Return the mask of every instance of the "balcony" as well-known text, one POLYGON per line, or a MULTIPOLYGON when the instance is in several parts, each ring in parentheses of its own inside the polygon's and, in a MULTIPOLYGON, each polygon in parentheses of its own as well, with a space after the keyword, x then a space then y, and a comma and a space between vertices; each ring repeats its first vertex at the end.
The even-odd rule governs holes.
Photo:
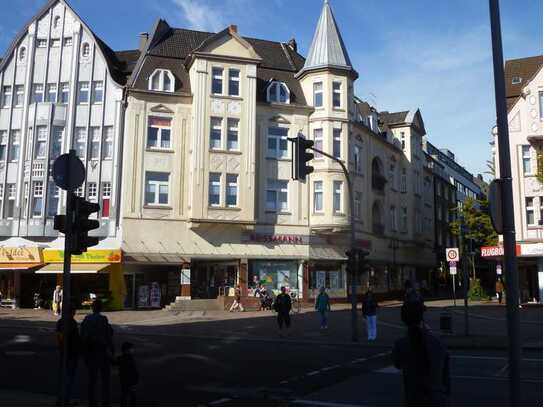
POLYGON ((386 177, 380 174, 373 174, 372 177, 372 188, 377 191, 384 192, 387 181, 386 177))
POLYGON ((373 233, 378 236, 384 236, 385 232, 385 225, 380 223, 374 223, 372 229, 373 233))

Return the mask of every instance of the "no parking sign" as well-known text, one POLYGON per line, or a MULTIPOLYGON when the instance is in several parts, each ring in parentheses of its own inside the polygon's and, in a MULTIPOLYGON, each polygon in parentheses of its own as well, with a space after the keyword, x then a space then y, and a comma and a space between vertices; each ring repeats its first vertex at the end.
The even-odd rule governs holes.
POLYGON ((459 249, 457 248, 446 248, 446 258, 448 262, 458 262, 459 260, 459 249))

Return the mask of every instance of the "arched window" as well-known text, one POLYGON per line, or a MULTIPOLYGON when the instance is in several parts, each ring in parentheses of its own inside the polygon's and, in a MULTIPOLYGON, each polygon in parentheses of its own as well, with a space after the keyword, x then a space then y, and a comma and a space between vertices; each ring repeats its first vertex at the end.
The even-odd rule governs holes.
POLYGON ((19 50, 19 59, 20 61, 24 61, 26 57, 26 47, 21 47, 19 50))
POLYGON ((373 204, 372 209, 372 214, 373 232, 378 235, 383 235, 384 233, 383 213, 381 205, 379 201, 375 201, 373 204))
POLYGON ((60 16, 55 16, 53 22, 53 28, 57 29, 58 27, 59 29, 61 18, 60 16))
POLYGON ((168 70, 157 69, 152 74, 149 79, 149 90, 159 91, 166 92, 174 92, 175 86, 175 79, 172 73, 168 70))
POLYGON ((83 58, 88 58, 90 55, 90 47, 89 43, 85 42, 82 46, 81 54, 83 58))
POLYGON ((287 103, 286 104, 290 103, 290 91, 286 84, 282 82, 274 81, 268 86, 267 93, 267 102, 283 103, 287 103))

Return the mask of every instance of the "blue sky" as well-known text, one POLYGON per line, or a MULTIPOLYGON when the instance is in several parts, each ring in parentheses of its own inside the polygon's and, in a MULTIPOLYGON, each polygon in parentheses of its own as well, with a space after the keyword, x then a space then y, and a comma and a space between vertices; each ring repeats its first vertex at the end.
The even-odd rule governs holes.
MULTIPOLYGON (((440 147, 452 149, 460 163, 476 174, 486 170, 485 160, 490 157, 489 134, 495 115, 488 5, 488 0, 330 0, 334 12, 352 61, 360 75, 356 85, 357 94, 381 110, 397 111, 421 108, 430 141, 440 147)), ((139 32, 149 31, 157 18, 162 17, 174 26, 213 31, 222 30, 227 24, 237 24, 242 35, 282 41, 295 37, 303 54, 307 52, 322 5, 321 0, 68 0, 95 32, 115 50, 135 48, 139 32)), ((501 6, 504 52, 506 59, 542 54, 543 48, 538 42, 542 38, 539 18, 543 13, 543 2, 536 0, 523 0, 520 8, 518 0, 501 0, 501 6)), ((30 17, 44 4, 45 0, 1 0, 2 10, 0 14, 0 54, 4 53, 15 34, 30 17)))

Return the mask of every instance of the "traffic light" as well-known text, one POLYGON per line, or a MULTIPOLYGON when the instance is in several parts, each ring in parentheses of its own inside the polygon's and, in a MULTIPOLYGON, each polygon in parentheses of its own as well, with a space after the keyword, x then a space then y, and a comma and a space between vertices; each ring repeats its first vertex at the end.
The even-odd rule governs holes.
POLYGON ((347 270, 350 274, 356 271, 356 263, 358 254, 356 250, 349 250, 345 252, 345 253, 347 257, 347 270))
POLYGON ((73 237, 72 254, 81 254, 87 251, 88 247, 97 245, 99 241, 98 237, 89 237, 87 232, 99 228, 100 224, 98 220, 88 219, 91 214, 96 213, 100 211, 100 204, 89 202, 81 197, 74 197, 74 206, 73 204, 74 212, 73 237))
POLYGON ((306 151, 306 150, 314 146, 314 142, 311 140, 307 140, 299 134, 296 138, 291 139, 294 143, 294 164, 293 179, 305 181, 307 175, 313 172, 314 168, 306 164, 314 158, 314 154, 306 151))

